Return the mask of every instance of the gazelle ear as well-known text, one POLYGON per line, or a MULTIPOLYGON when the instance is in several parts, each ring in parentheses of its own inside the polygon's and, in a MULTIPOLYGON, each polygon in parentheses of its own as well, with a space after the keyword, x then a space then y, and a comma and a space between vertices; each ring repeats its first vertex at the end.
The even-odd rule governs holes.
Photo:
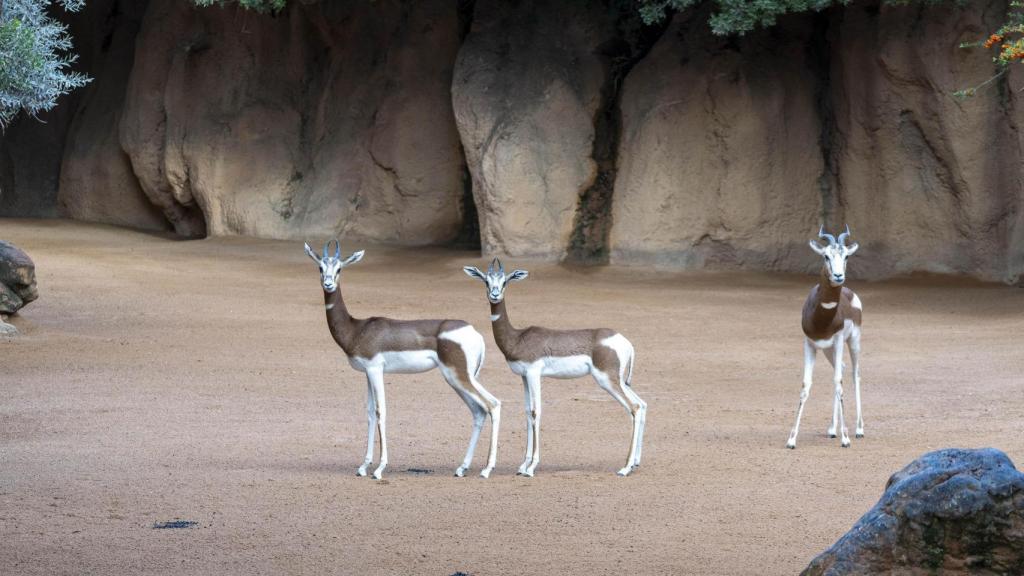
POLYGON ((846 247, 846 252, 848 256, 851 255, 856 252, 859 248, 859 243, 854 242, 846 247))
POLYGON ((320 259, 309 245, 308 243, 304 243, 304 249, 306 254, 312 259, 319 264, 320 263, 320 259))
POLYGON ((486 278, 484 274, 476 267, 472 266, 464 266, 463 271, 469 276, 480 280, 486 282, 486 278))
POLYGON ((517 269, 507 276, 506 281, 520 281, 525 280, 528 276, 528 271, 520 269, 517 269))
POLYGON ((824 248, 819 245, 817 241, 813 239, 809 241, 809 245, 812 250, 821 256, 824 252, 824 248))
POLYGON ((347 266, 355 263, 361 260, 365 254, 365 250, 360 250, 355 252, 350 256, 343 262, 343 266, 347 266))

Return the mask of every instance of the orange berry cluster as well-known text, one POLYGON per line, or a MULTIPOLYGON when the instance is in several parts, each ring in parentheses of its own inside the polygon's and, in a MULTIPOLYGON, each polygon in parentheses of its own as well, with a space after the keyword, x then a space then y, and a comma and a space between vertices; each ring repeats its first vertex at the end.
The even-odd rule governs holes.
POLYGON ((987 40, 984 44, 984 48, 988 49, 997 43, 1001 42, 1003 39, 1003 37, 997 34, 992 34, 987 40))
POLYGON ((1024 47, 1020 41, 1006 44, 1003 44, 999 58, 1005 62, 1011 62, 1015 60, 1024 60, 1024 47))

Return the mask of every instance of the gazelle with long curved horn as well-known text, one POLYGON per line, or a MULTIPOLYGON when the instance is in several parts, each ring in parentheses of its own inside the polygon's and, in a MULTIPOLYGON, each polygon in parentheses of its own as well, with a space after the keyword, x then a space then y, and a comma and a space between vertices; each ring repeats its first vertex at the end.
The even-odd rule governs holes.
POLYGON ((856 243, 845 245, 850 233, 848 225, 838 238, 824 232, 823 226, 819 231, 819 237, 829 242, 825 247, 812 239, 809 247, 824 258, 820 283, 813 288, 804 305, 802 313, 802 327, 804 334, 804 365, 803 384, 795 423, 786 446, 795 449, 801 416, 812 385, 812 375, 817 351, 821 350, 832 365, 834 390, 832 422, 827 434, 834 439, 838 427, 842 447, 848 447, 850 443, 843 412, 843 344, 849 347, 855 391, 856 413, 855 435, 859 438, 864 435, 860 387, 861 381, 859 368, 862 307, 859 297, 845 285, 847 260, 860 246, 856 243))
POLYGON ((485 274, 474 266, 463 267, 468 276, 484 281, 491 308, 491 319, 495 340, 513 372, 522 377, 524 387, 527 422, 527 440, 526 457, 519 469, 520 475, 533 476, 540 460, 541 380, 545 375, 555 378, 577 378, 590 374, 598 384, 622 405, 632 417, 632 435, 626 465, 618 471, 618 475, 626 476, 640 465, 647 405, 633 390, 631 384, 634 360, 634 349, 631 343, 618 332, 608 329, 572 330, 555 330, 533 326, 519 330, 511 325, 505 305, 504 296, 508 282, 525 280, 529 272, 518 269, 507 275, 496 257, 485 274))
POLYGON ((353 368, 366 374, 368 386, 367 416, 368 420, 368 443, 365 459, 356 474, 364 477, 373 458, 376 431, 380 438, 380 455, 378 467, 373 472, 374 479, 380 479, 388 461, 384 373, 418 373, 438 368, 445 379, 470 409, 473 417, 473 427, 468 448, 462 463, 454 474, 462 477, 470 465, 478 439, 487 416, 491 417, 490 448, 486 467, 481 471, 481 476, 488 477, 495 466, 501 403, 480 384, 478 377, 484 361, 485 344, 482 335, 466 322, 459 320, 426 320, 406 321, 377 317, 358 319, 349 314, 338 285, 339 276, 342 269, 363 259, 364 251, 357 251, 344 260, 340 260, 340 246, 335 238, 334 255, 329 255, 329 241, 320 257, 305 243, 305 252, 319 266, 324 295, 328 327, 334 339, 343 350, 353 368))

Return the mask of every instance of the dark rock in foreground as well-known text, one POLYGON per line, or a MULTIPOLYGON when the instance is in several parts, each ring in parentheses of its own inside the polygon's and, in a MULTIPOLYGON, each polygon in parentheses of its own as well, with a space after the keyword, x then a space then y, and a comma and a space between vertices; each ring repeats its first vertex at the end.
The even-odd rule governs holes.
POLYGON ((38 297, 36 285, 34 264, 26 253, 13 245, 0 240, 0 314, 12 314, 38 297))
POLYGON ((892 476, 880 501, 831 547, 812 561, 802 574, 806 576, 852 574, 1024 574, 1024 476, 1003 452, 993 449, 946 449, 925 454, 892 476))

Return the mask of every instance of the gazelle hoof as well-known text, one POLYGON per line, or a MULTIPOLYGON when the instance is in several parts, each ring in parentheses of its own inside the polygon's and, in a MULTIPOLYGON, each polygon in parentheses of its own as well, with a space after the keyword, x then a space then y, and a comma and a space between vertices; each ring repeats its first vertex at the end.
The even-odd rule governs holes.
POLYGON ((629 475, 633 470, 632 466, 628 466, 621 469, 617 472, 617 475, 620 476, 624 477, 629 475))
POLYGON ((855 432, 855 437, 858 438, 863 438, 864 436, 864 432, 863 430, 859 430, 855 432))
POLYGON ((461 466, 455 471, 454 476, 457 477, 464 477, 466 468, 461 466))
POLYGON ((381 480, 382 478, 382 474, 383 470, 379 468, 373 472, 372 477, 373 479, 377 480, 381 480))
POLYGON ((489 478, 491 472, 491 468, 486 468, 480 472, 480 476, 483 478, 489 478))
POLYGON ((359 467, 361 468, 357 469, 356 474, 359 477, 365 477, 367 474, 367 470, 363 467, 359 467))
POLYGON ((850 440, 848 439, 844 440, 846 441, 841 442, 841 446, 842 448, 846 448, 850 447, 850 440))
POLYGON ((535 472, 528 470, 520 472, 517 475, 525 477, 533 477, 535 472))

